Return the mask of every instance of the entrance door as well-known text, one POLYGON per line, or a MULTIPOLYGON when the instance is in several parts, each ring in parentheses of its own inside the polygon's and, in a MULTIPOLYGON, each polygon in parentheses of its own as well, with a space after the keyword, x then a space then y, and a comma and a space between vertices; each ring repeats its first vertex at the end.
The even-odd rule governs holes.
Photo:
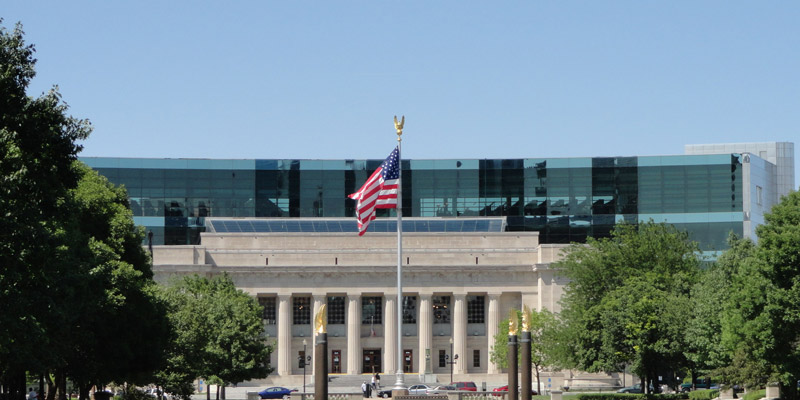
POLYGON ((362 373, 366 373, 373 374, 377 372, 383 372, 381 368, 381 349, 364 349, 363 352, 362 373))
POLYGON ((331 369, 331 373, 341 373, 341 350, 332 350, 331 357, 332 362, 331 369))
POLYGON ((403 353, 403 368, 405 373, 412 373, 413 371, 413 354, 412 350, 408 349, 406 349, 403 353))

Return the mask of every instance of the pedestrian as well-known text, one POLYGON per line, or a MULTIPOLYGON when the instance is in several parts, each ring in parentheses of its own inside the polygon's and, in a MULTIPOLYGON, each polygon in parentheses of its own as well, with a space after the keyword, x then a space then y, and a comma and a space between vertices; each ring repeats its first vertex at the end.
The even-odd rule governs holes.
POLYGON ((374 374, 371 378, 371 382, 372 390, 376 390, 377 388, 377 384, 375 375, 374 374))
POLYGON ((375 375, 376 384, 378 389, 380 389, 380 376, 378 372, 376 372, 375 375))
POLYGON ((364 398, 368 398, 368 386, 366 381, 364 381, 361 386, 362 393, 364 398))
POLYGON ((29 400, 37 400, 38 396, 37 392, 32 388, 29 388, 29 392, 27 397, 28 399, 29 400))

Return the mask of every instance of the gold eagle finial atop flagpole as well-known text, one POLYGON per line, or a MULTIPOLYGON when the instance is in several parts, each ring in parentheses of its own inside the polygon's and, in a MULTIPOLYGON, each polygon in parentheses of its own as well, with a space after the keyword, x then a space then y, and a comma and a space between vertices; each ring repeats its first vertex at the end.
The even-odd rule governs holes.
POLYGON ((404 116, 401 117, 401 122, 400 120, 399 124, 396 116, 394 116, 394 125, 397 132, 398 137, 398 141, 401 141, 401 139, 404 123, 404 116))
POLYGON ((318 334, 326 333, 326 329, 327 313, 326 306, 324 303, 320 308, 315 317, 315 329, 318 334))

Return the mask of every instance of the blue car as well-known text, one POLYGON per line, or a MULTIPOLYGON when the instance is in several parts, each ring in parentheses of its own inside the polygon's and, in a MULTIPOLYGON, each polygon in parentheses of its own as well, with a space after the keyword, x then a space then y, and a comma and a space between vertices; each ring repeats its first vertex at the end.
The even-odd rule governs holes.
POLYGON ((261 391, 258 393, 261 399, 289 399, 291 393, 298 391, 295 389, 290 389, 283 387, 271 387, 261 391))

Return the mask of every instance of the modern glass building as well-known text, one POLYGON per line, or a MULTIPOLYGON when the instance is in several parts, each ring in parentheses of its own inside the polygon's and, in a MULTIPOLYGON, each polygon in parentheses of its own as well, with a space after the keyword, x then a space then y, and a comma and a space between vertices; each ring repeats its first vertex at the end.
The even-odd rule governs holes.
MULTIPOLYGON (((416 217, 471 218, 505 216, 508 231, 539 231, 541 243, 583 242, 588 237, 606 237, 620 221, 636 222, 651 219, 670 223, 689 232, 705 251, 722 250, 729 232, 752 237, 755 225, 763 220, 763 213, 779 200, 777 168, 757 154, 729 152, 725 153, 664 156, 569 158, 402 160, 403 216, 416 217)), ((153 233, 153 244, 197 244, 205 225, 204 217, 354 217, 355 202, 346 196, 356 191, 382 160, 306 160, 272 159, 242 160, 112 158, 89 158, 81 159, 114 183, 125 185, 130 197, 135 221, 153 233)), ((379 210, 379 217, 393 215, 393 210, 379 210)))

